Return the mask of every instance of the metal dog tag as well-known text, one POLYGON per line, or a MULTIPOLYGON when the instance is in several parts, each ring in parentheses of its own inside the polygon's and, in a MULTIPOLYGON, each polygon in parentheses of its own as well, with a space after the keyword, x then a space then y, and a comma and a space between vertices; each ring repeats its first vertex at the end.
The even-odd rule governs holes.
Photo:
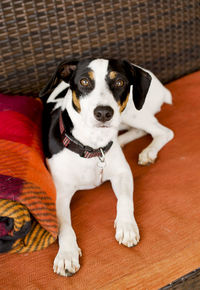
POLYGON ((105 156, 102 148, 100 148, 101 154, 102 155, 98 157, 100 162, 98 162, 98 167, 103 168, 105 167, 105 156))
POLYGON ((104 162, 106 161, 99 161, 97 165, 98 165, 99 168, 103 169, 104 168, 106 163, 104 162))
POLYGON ((100 149, 102 156, 97 157, 99 158, 99 161, 97 165, 100 169, 100 182, 102 183, 103 174, 103 170, 106 164, 105 160, 105 156, 103 151, 100 147, 100 149))

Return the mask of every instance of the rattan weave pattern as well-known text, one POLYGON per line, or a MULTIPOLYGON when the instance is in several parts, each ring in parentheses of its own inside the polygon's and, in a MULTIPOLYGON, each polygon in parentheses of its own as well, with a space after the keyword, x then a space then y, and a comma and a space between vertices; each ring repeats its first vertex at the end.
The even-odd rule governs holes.
POLYGON ((0 90, 3 93, 30 95, 36 96, 59 62, 64 59, 95 57, 120 58, 127 59, 152 70, 162 81, 166 82, 196 70, 200 68, 200 0, 89 0, 75 0, 71 1, 65 0, 0 0, 0 90))

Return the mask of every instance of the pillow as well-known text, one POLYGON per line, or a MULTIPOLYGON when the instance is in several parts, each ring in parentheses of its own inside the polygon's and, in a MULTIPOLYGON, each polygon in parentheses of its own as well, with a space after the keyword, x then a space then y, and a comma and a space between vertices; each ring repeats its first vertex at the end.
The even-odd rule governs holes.
POLYGON ((40 100, 29 97, 21 96, 8 96, 0 94, 0 252, 30 252, 44 248, 51 244, 56 240, 58 231, 55 204, 56 193, 52 178, 45 165, 44 156, 42 150, 41 134, 42 104, 40 100))

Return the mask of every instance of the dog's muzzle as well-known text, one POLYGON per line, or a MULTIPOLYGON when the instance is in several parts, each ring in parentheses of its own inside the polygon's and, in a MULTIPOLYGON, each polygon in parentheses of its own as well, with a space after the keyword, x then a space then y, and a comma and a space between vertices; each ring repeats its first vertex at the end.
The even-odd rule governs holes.
POLYGON ((114 112, 114 110, 109 106, 97 106, 94 110, 94 115, 97 121, 104 123, 111 120, 113 116, 114 112))
POLYGON ((98 157, 102 164, 103 162, 104 164, 104 156, 111 147, 113 143, 113 141, 110 141, 105 147, 101 147, 97 149, 93 149, 92 147, 83 145, 83 144, 73 137, 70 133, 66 131, 64 121, 63 123, 62 111, 60 114, 59 120, 59 124, 62 142, 64 146, 75 153, 79 154, 81 156, 79 157, 88 158, 98 157))

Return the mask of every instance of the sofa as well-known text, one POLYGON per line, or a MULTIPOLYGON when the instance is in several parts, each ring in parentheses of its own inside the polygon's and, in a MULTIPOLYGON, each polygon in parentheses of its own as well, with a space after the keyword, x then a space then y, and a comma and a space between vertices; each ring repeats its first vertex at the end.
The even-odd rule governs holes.
MULTIPOLYGON (((200 1, 128 0, 67 1, 69 0, 15 1, 2 0, 0 4, 1 25, 0 49, 1 53, 0 94, 12 96, 14 101, 16 96, 38 97, 40 91, 54 71, 58 63, 64 59, 79 59, 97 57, 127 59, 154 72, 173 94, 173 105, 164 104, 161 111, 157 116, 160 122, 173 130, 176 136, 160 151, 158 159, 154 164, 144 167, 137 164, 139 154, 151 141, 150 136, 145 136, 126 145, 123 150, 134 176, 134 192, 135 216, 140 229, 141 241, 135 248, 127 248, 117 243, 114 237, 114 229, 113 224, 116 212, 116 199, 108 182, 93 190, 77 192, 71 203, 72 221, 83 255, 81 259, 81 268, 77 274, 68 278, 62 277, 53 273, 53 261, 59 246, 55 240, 43 250, 21 253, 0 253, 1 274, 0 272, 1 289, 149 289, 200 289, 200 226, 199 217, 200 201, 199 197, 200 187, 199 173, 200 143, 200 108, 198 104, 200 96, 200 1)), ((0 156, 0 164, 4 157, 0 156)))

